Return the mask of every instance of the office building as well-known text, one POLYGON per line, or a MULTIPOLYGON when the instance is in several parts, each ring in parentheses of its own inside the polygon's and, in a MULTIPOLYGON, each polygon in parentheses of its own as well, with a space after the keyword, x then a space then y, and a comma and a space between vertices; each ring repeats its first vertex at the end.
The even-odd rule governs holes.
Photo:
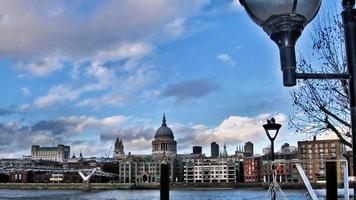
POLYGON ((215 142, 212 142, 211 145, 211 156, 212 158, 216 158, 219 157, 219 151, 220 153, 219 149, 219 145, 215 142))
POLYGON ((193 146, 193 154, 202 154, 202 147, 200 146, 193 146))
POLYGON ((56 147, 41 147, 38 145, 32 145, 31 152, 31 159, 36 160, 43 160, 61 162, 66 161, 70 156, 70 146, 65 146, 61 144, 60 144, 56 147))
POLYGON ((244 156, 246 157, 250 157, 254 155, 254 148, 253 143, 249 141, 250 142, 246 142, 244 146, 244 156))

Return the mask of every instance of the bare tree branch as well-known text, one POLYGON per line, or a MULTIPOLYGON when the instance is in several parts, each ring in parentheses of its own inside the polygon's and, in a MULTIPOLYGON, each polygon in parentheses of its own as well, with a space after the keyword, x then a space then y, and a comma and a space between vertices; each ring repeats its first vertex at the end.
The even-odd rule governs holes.
MULTIPOLYGON (((344 80, 298 80, 298 86, 290 92, 293 100, 293 105, 294 109, 289 118, 289 124, 299 132, 317 134, 323 134, 327 131, 331 131, 337 135, 341 142, 350 147, 349 137, 350 139, 350 114, 348 86, 348 82, 344 80)), ((303 72, 336 73, 345 73, 347 68, 344 47, 344 43, 343 26, 340 18, 336 10, 326 11, 324 15, 319 17, 314 24, 313 30, 311 34, 311 38, 313 42, 313 50, 311 54, 307 54, 303 52, 298 52, 298 71, 303 72), (305 57, 306 54, 310 57, 305 57)))

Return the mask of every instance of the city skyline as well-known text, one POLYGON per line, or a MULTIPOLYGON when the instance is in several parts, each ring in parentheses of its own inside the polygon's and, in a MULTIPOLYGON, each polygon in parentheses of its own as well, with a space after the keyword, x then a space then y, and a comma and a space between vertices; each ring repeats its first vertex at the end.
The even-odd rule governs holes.
MULTIPOLYGON (((1 63, 0 74, 2 78, 0 88, 3 92, 0 104, 0 158, 27 156, 32 144, 45 145, 62 143, 73 147, 72 151, 77 152, 81 150, 88 156, 104 156, 114 144, 116 137, 123 138, 126 150, 135 153, 150 153, 152 139, 161 122, 162 115, 166 111, 168 124, 176 136, 178 152, 190 154, 192 146, 198 145, 203 146, 203 153, 209 154, 211 142, 216 141, 221 147, 225 142, 229 152, 233 152, 237 145, 250 141, 254 143, 256 153, 260 153, 269 143, 262 126, 269 117, 275 117, 277 122, 282 124, 282 130, 276 141, 276 147, 287 142, 294 146, 297 141, 308 137, 288 128, 288 117, 292 103, 288 88, 283 88, 277 48, 263 31, 250 21, 236 0, 198 0, 193 2, 188 0, 154 0, 147 2, 132 0, 99 2, 92 0, 82 3, 64 0, 43 2, 31 1, 3 1, 0 10, 0 41, 1 63)), ((307 51, 308 35, 312 25, 306 29, 297 45, 300 50, 307 51)), ((323 8, 330 6, 324 3, 323 8)))

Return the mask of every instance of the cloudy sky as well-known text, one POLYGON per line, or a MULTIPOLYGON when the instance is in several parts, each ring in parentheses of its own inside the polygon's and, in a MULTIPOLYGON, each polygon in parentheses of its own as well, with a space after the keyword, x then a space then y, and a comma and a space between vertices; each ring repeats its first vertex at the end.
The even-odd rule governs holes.
MULTIPOLYGON (((166 112, 168 124, 173 130, 178 143, 178 153, 190 153, 192 145, 202 145, 205 153, 210 156, 208 145, 214 140, 222 145, 225 141, 230 153, 247 141, 255 143, 257 153, 268 144, 262 125, 266 119, 274 116, 284 126, 277 140, 277 148, 286 141, 296 146, 296 141, 308 138, 288 128, 288 116, 292 109, 289 89, 282 86, 282 79, 279 67, 279 57, 277 48, 264 32, 251 21, 236 0, 108 0, 104 1, 90 0, 1 0, 0 15, 0 89, 1 93, 0 108, 0 158, 29 155, 31 144, 48 145, 61 143, 72 146, 72 151, 77 153, 81 150, 85 156, 106 156, 110 151, 116 137, 122 137, 126 152, 139 153, 151 153, 151 141, 155 131, 160 126, 163 113, 166 112)), ((299 51, 311 47, 307 29, 298 44, 299 51)))

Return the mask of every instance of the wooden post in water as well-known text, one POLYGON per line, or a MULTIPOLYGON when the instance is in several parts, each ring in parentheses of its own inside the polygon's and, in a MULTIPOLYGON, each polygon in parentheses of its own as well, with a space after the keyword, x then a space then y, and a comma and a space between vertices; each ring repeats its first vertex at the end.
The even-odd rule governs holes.
POLYGON ((326 184, 327 188, 326 190, 327 200, 336 200, 337 198, 337 176, 336 161, 327 161, 326 164, 326 184))
POLYGON ((169 165, 166 163, 162 163, 161 165, 160 182, 160 200, 169 200, 169 165))

